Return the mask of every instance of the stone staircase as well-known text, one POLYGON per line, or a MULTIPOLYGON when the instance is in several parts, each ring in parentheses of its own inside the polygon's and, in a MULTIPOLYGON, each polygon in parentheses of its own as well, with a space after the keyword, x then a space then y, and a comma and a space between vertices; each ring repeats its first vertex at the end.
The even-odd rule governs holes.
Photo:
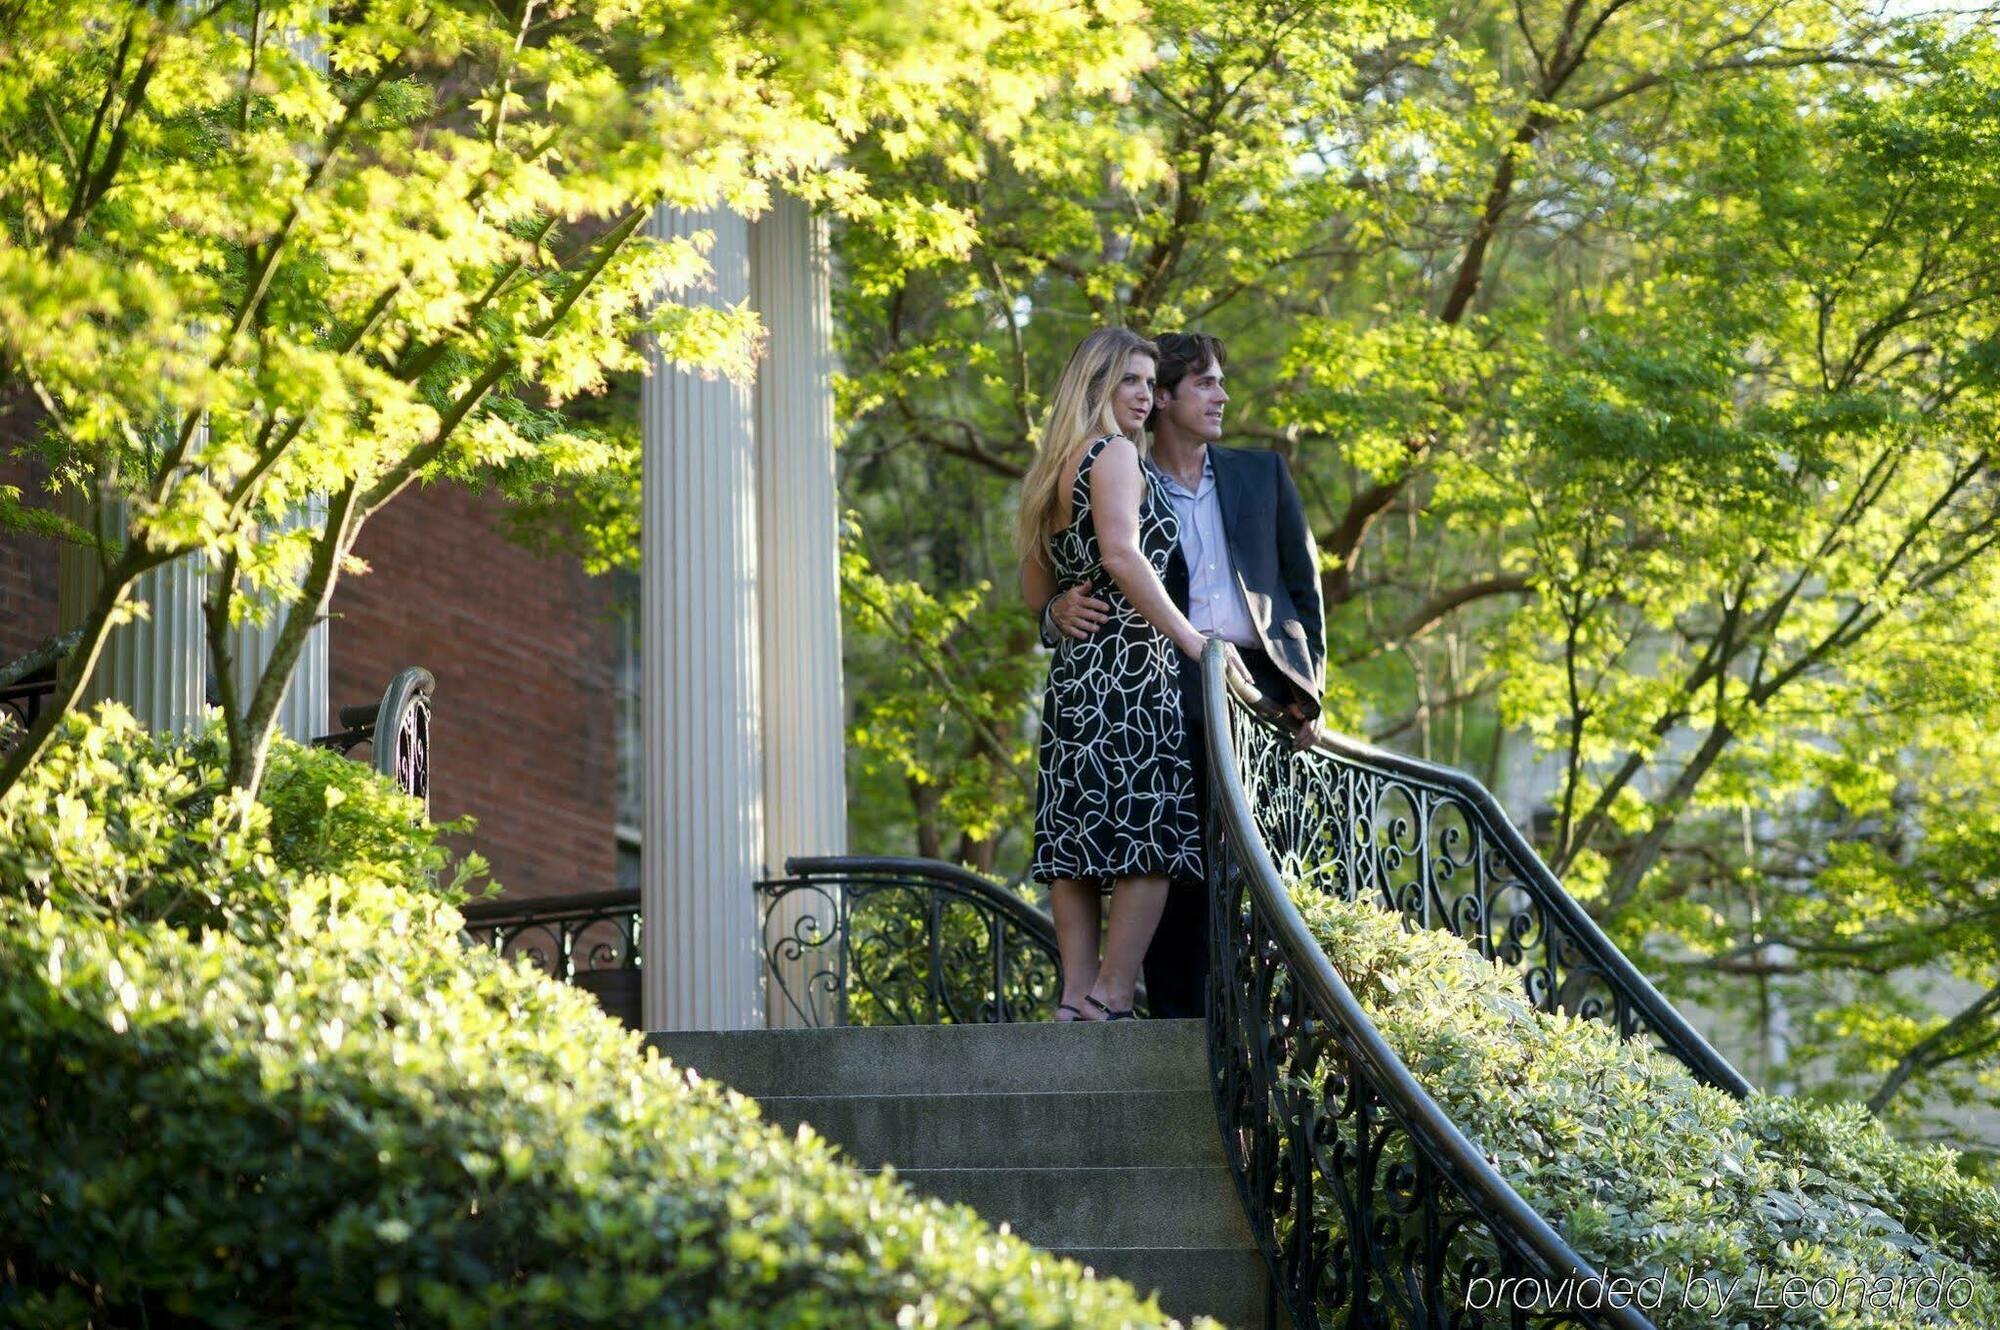
POLYGON ((1179 1319, 1206 1314, 1241 1330, 1265 1328, 1266 1278, 1221 1149, 1209 1090, 1203 1025, 1195 1020, 1114 1023, 891 1027, 654 1034, 650 1039, 667 1057, 759 1100, 767 1117, 788 1129, 807 1122, 864 1168, 892 1164, 901 1180, 918 1192, 965 1204, 1035 1244, 1157 1293, 1163 1309, 1179 1319))

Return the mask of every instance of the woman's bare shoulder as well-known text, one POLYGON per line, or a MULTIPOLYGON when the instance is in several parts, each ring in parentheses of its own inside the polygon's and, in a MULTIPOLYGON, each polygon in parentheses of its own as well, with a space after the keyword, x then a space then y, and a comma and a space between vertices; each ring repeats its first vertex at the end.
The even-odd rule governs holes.
POLYGON ((1096 442, 1099 446, 1098 454, 1100 458, 1116 458, 1122 461, 1129 461, 1136 465, 1138 458, 1138 449, 1132 440, 1121 434, 1114 434, 1104 436, 1096 442))
POLYGON ((1136 447, 1125 436, 1118 434, 1108 434, 1094 439, 1078 454, 1073 468, 1069 473, 1072 481, 1086 473, 1095 469, 1098 464, 1109 458, 1119 458, 1118 466, 1127 458, 1136 465, 1137 457, 1136 447))

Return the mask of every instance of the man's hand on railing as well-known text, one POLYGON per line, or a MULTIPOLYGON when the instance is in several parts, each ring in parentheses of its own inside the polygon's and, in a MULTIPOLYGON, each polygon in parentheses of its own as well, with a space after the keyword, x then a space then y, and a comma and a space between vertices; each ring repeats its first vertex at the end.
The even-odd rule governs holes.
POLYGON ((1286 714, 1296 723, 1290 736, 1295 750, 1302 751, 1310 748, 1317 742, 1320 733, 1316 717, 1308 712, 1303 703, 1293 702, 1285 708, 1286 714))

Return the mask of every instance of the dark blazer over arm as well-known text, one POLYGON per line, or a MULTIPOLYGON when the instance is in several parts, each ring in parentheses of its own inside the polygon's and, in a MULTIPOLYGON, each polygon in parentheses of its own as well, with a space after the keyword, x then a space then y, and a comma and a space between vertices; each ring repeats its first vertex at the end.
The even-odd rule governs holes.
POLYGON ((1267 653, 1297 690, 1295 701, 1303 704, 1309 715, 1317 716, 1324 687, 1325 636, 1317 552, 1298 491, 1282 455, 1271 451, 1233 449, 1211 444, 1208 448, 1215 472, 1231 559, 1254 624, 1267 653))

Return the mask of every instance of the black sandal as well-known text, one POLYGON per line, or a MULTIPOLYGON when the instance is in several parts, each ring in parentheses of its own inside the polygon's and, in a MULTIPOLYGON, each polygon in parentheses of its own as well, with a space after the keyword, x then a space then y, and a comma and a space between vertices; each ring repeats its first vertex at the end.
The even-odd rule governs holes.
POLYGON ((1108 1022, 1113 1021, 1137 1019, 1135 1009, 1113 1010, 1093 995, 1086 995, 1084 1000, 1104 1014, 1101 1019, 1108 1022))
POLYGON ((1068 1012, 1072 1015, 1070 1022, 1063 1022, 1059 1016, 1055 1023, 1075 1023, 1083 1021, 1083 1015, 1080 1009, 1073 1005, 1065 1002, 1057 1004, 1056 1011, 1061 1012, 1068 1012))

